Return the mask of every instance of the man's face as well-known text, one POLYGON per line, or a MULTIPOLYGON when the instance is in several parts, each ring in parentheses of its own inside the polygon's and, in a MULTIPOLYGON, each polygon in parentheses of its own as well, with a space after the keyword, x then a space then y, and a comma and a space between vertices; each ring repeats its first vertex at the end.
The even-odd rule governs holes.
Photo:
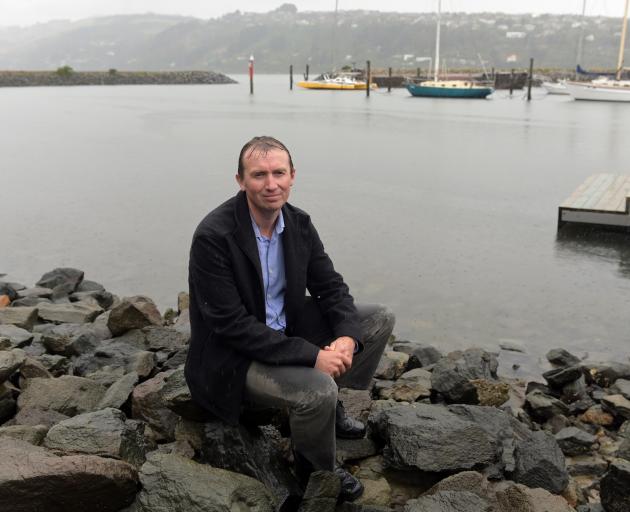
POLYGON ((265 153, 254 149, 255 151, 247 152, 243 160, 243 175, 242 179, 237 173, 236 178, 241 190, 245 191, 250 209, 255 213, 266 215, 279 211, 288 200, 290 192, 290 188, 294 181, 295 171, 290 168, 288 155, 285 151, 278 149, 272 149, 265 153))

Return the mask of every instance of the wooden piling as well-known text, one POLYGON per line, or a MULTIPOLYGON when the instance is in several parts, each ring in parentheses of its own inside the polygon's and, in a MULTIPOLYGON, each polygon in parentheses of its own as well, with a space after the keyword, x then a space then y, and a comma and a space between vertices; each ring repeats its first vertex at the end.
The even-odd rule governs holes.
POLYGON ((527 100, 531 102, 531 93, 533 78, 533 67, 534 59, 530 57, 530 63, 528 79, 528 85, 527 100))
POLYGON ((255 56, 251 55, 249 61, 249 68, 250 88, 250 95, 254 95, 254 57, 255 56))
POLYGON ((370 94, 371 84, 371 63, 369 60, 366 63, 367 77, 366 98, 367 96, 369 99, 370 94))
POLYGON ((421 70, 419 66, 416 70, 416 77, 419 78, 421 77, 421 70))
POLYGON ((391 92, 392 78, 392 67, 389 67, 388 72, 388 92, 391 92))
POLYGON ((293 90, 293 65, 290 65, 289 76, 290 74, 290 90, 293 90))
POLYGON ((308 81, 309 79, 309 64, 306 64, 306 69, 304 77, 305 81, 308 81))
POLYGON ((509 93, 511 97, 513 95, 514 83, 514 78, 515 72, 514 68, 511 69, 510 80, 510 91, 509 93))

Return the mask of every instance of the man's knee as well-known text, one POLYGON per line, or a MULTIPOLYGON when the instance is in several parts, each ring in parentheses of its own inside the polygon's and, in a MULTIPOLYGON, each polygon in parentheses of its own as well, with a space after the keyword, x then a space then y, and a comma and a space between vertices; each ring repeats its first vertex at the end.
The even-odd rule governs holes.
POLYGON ((308 388, 303 394, 298 403, 298 407, 313 408, 326 408, 329 406, 333 408, 336 404, 337 400, 338 389, 337 385, 332 377, 314 369, 309 379, 308 388))
POLYGON ((393 330, 395 322, 395 315, 390 309, 383 305, 377 304, 372 305, 357 305, 361 319, 361 325, 364 338, 378 338, 384 344, 386 343, 393 330))

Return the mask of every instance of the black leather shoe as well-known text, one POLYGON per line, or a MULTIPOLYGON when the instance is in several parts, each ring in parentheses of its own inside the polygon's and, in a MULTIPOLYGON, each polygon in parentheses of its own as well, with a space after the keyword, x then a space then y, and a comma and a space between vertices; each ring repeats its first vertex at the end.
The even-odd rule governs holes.
POLYGON ((334 473, 340 478, 341 488, 339 497, 339 501, 353 501, 360 497, 363 494, 364 488, 363 484, 355 477, 350 473, 341 467, 336 467, 334 473))
POLYGON ((343 439, 359 439, 364 437, 366 432, 366 427, 362 422, 351 417, 347 416, 345 409, 341 401, 337 401, 336 412, 336 419, 335 423, 336 427, 336 436, 343 439))

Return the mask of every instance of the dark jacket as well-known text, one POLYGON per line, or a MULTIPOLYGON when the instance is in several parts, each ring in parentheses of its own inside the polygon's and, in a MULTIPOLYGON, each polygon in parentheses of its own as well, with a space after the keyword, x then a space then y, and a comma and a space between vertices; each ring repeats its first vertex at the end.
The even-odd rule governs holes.
POLYGON ((335 337, 350 336, 356 340, 360 339, 360 326, 354 302, 341 275, 336 272, 308 215, 298 208, 285 204, 282 209, 285 225, 282 235, 286 276, 285 309, 287 324, 285 334, 267 327, 261 265, 245 192, 240 192, 204 217, 195 232, 190 253, 189 273, 191 338, 185 371, 186 379, 193 398, 200 405, 231 424, 238 422, 248 367, 252 359, 270 365, 289 365, 314 366, 320 348, 299 337, 291 334, 304 306, 306 289, 316 301, 335 337))

